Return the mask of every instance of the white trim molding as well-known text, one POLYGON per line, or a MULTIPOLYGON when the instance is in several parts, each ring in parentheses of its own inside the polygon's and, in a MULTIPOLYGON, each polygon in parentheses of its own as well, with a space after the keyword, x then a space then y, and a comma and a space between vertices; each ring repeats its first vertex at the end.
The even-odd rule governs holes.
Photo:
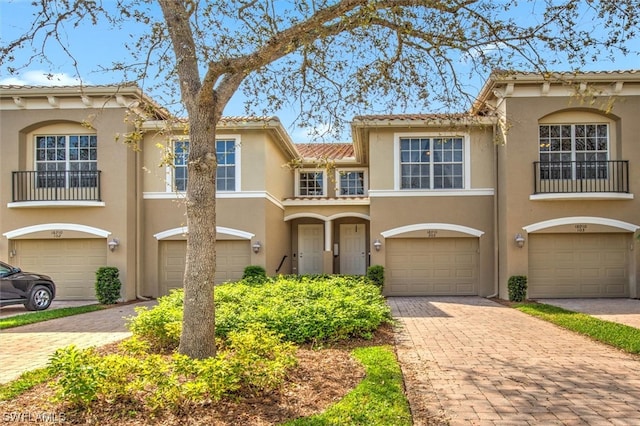
POLYGON ((106 206, 105 202, 83 201, 38 201, 34 202, 30 201, 31 202, 11 202, 7 204, 7 208, 41 208, 45 207, 50 208, 85 207, 104 207, 106 206))
POLYGON ((634 232, 640 229, 640 226, 626 222, 608 218, 598 217, 577 216, 575 217, 567 217, 548 220, 525 226, 522 229, 528 233, 530 233, 549 228, 563 225, 580 224, 586 224, 603 225, 621 229, 631 232, 634 232))
POLYGON ((428 230, 445 230, 463 233, 477 237, 483 236, 484 232, 476 229, 460 225, 444 223, 421 223, 419 224, 413 224, 391 229, 380 233, 385 238, 393 237, 398 235, 415 231, 428 230))
POLYGON ((354 212, 345 212, 339 213, 329 216, 322 215, 317 213, 297 213, 289 215, 284 217, 284 222, 300 218, 313 218, 321 220, 325 222, 347 217, 355 217, 367 220, 370 220, 370 216, 366 214, 354 212))
POLYGON ((578 200, 582 201, 587 200, 630 200, 634 199, 634 195, 630 193, 550 193, 548 194, 540 194, 530 195, 529 199, 533 201, 574 200, 578 200))
POLYGON ((433 197, 456 196, 492 196, 496 193, 493 188, 480 188, 476 189, 461 189, 439 190, 369 190, 369 198, 384 197, 433 197))
POLYGON ((67 223, 48 223, 46 224, 42 224, 25 227, 10 231, 3 234, 7 239, 15 238, 29 234, 38 232, 59 230, 66 231, 75 231, 82 232, 104 238, 106 238, 112 233, 102 229, 79 224, 67 223))
MULTIPOLYGON (((255 236, 255 234, 248 232, 226 227, 216 226, 216 234, 223 234, 240 238, 250 240, 255 236)), ((169 238, 178 235, 184 235, 188 234, 188 227, 184 226, 171 229, 160 232, 153 235, 157 240, 161 240, 169 238)))

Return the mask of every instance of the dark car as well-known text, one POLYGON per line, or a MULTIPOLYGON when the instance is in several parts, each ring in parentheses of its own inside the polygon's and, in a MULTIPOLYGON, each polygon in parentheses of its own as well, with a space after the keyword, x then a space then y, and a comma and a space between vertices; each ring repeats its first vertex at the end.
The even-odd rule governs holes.
POLYGON ((4 306, 18 304, 23 304, 26 309, 34 311, 48 309, 55 296, 56 288, 52 279, 48 276, 36 273, 24 272, 19 268, 0 262, 0 306, 4 306))

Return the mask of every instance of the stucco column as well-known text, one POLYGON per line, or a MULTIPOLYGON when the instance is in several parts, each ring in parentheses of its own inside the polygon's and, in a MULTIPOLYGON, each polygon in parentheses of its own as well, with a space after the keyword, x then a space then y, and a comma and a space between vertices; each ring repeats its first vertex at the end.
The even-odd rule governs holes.
POLYGON ((323 273, 330 274, 334 273, 333 268, 333 254, 332 250, 333 242, 333 220, 325 220, 324 227, 325 234, 324 239, 323 264, 323 273))

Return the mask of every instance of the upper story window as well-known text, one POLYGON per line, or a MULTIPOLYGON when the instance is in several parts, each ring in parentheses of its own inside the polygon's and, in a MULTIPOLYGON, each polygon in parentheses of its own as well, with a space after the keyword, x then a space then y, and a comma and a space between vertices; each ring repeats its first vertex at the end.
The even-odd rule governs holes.
POLYGON ((547 124, 539 126, 539 147, 540 171, 542 179, 574 179, 595 178, 606 179, 608 174, 609 144, 609 130, 607 124, 547 124))
POLYGON ((339 196, 364 196, 366 193, 366 175, 364 170, 342 170, 338 172, 339 190, 339 196))
MULTIPOLYGON (((216 172, 216 187, 217 191, 235 191, 238 186, 237 170, 238 158, 239 151, 236 139, 216 139, 216 153, 218 164, 216 172)), ((188 176, 187 168, 189 147, 189 141, 180 140, 173 143, 173 191, 186 191, 188 176)))
POLYGON ((400 189, 443 189, 464 188, 464 138, 459 136, 451 137, 426 137, 400 137, 399 141, 400 159, 400 189))
POLYGON ((299 196, 323 196, 326 194, 325 183, 325 176, 324 171, 309 171, 301 170, 298 174, 298 192, 299 196))
POLYGON ((37 179, 38 187, 96 187, 97 181, 97 135, 92 134, 84 135, 36 135, 35 140, 35 167, 38 172, 37 179))

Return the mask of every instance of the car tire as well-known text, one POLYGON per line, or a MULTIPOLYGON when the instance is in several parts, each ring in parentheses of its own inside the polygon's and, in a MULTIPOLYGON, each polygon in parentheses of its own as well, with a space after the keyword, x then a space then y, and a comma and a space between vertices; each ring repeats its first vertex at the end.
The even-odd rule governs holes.
POLYGON ((40 285, 35 285, 32 289, 28 297, 28 301, 24 305, 27 310, 34 311, 38 311, 47 309, 50 305, 52 301, 52 292, 48 287, 40 285))

